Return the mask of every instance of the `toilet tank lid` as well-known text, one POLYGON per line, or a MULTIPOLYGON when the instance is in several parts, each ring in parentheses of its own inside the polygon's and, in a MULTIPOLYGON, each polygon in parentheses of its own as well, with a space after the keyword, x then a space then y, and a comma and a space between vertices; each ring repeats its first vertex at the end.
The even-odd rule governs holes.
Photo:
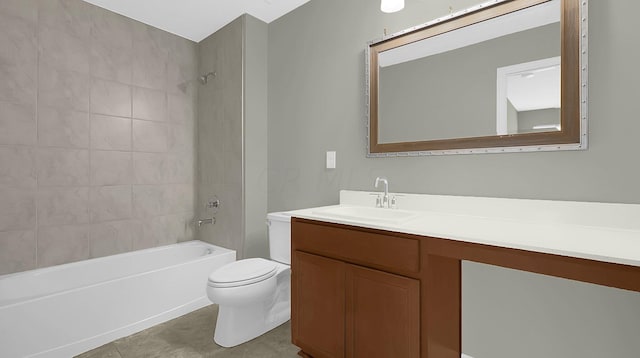
POLYGON ((266 279, 274 274, 277 268, 277 264, 275 262, 260 258, 251 258, 233 262, 223 266, 211 273, 208 280, 213 283, 226 283, 239 282, 251 280, 258 278, 262 278, 266 279))
POLYGON ((289 212, 275 212, 271 213, 267 213, 267 219, 273 221, 290 222, 292 214, 289 212))

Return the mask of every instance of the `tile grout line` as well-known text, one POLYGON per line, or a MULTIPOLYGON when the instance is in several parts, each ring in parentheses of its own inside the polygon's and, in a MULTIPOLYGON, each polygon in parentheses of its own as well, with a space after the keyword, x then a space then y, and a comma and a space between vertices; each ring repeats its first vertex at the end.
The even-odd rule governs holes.
MULTIPOLYGON (((138 234, 143 236, 144 228, 144 220, 136 218, 134 204, 134 199, 135 195, 134 191, 135 175, 134 152, 133 142, 134 140, 134 130, 133 126, 134 120, 134 83, 133 79, 134 65, 133 66, 134 58, 134 33, 135 29, 131 26, 131 31, 130 46, 131 50, 128 54, 130 62, 129 74, 130 102, 130 179, 130 205, 131 211, 129 220, 133 221, 134 220, 139 221, 141 229, 138 234)), ((129 251, 133 251, 135 246, 135 240, 134 236, 130 231, 129 235, 130 239, 129 240, 129 251)), ((141 241, 141 238, 137 239, 141 241)))
POLYGON ((89 10, 89 33, 88 37, 89 41, 89 73, 88 77, 89 85, 88 111, 86 120, 88 121, 88 144, 89 162, 88 175, 89 184, 86 207, 86 212, 88 221, 87 234, 87 238, 88 258, 91 258, 92 246, 91 233, 91 229, 93 222, 91 204, 92 191, 93 191, 92 165, 94 158, 92 138, 92 119, 93 115, 92 110, 92 95, 94 83, 93 78, 94 67, 92 58, 93 54, 94 22, 93 12, 89 10))
POLYGON ((36 132, 35 157, 36 185, 34 202, 35 200, 35 228, 34 232, 35 238, 35 268, 38 268, 40 259, 38 249, 39 245, 39 219, 38 210, 40 202, 39 197, 40 193, 39 172, 39 161, 40 163, 39 152, 40 147, 39 142, 40 141, 39 134, 39 110, 40 64, 40 47, 39 43, 40 29, 40 6, 36 5, 35 39, 36 55, 36 65, 35 108, 36 132))

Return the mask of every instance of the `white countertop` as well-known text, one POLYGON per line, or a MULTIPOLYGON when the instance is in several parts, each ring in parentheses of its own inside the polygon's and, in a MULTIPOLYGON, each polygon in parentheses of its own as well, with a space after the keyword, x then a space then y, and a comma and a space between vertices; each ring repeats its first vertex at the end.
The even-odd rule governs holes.
MULTIPOLYGON (((302 209, 290 212, 294 217, 439 238, 573 257, 640 267, 640 214, 640 205, 630 204, 588 203, 510 199, 435 196, 411 194, 399 194, 398 201, 402 210, 416 211, 417 217, 398 223, 330 217, 318 212, 331 207, 302 209), (539 220, 532 212, 544 211, 544 216, 555 220, 539 220), (457 213, 448 206, 453 201, 462 207, 457 213), (401 198, 406 198, 407 210, 401 206, 401 198), (421 206, 420 201, 429 201, 430 205, 421 206), (502 213, 496 207, 502 208, 502 213)), ((341 206, 374 206, 369 203, 373 197, 371 193, 344 191, 341 195, 341 206)))

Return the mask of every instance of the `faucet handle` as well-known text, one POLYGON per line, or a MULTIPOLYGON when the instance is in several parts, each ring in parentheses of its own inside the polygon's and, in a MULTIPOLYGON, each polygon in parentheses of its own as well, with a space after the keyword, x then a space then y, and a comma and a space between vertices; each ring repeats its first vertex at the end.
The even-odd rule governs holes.
POLYGON ((382 200, 380 195, 379 194, 376 198, 376 207, 382 207, 382 200))
POLYGON ((389 207, 393 209, 395 209, 397 208, 396 197, 394 194, 393 196, 391 196, 389 207))

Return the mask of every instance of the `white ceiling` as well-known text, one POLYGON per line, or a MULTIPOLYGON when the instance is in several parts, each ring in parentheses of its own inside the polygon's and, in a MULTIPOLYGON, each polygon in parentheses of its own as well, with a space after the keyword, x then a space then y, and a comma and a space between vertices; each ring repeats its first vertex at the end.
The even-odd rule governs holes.
POLYGON ((507 77, 507 97, 514 107, 518 112, 554 108, 561 108, 561 75, 560 64, 554 66, 532 71, 523 71, 520 73, 516 73, 507 77))
POLYGON ((83 0, 85 1, 152 26, 194 41, 199 42, 236 18, 246 13, 268 23, 304 4, 310 0, 83 0))

